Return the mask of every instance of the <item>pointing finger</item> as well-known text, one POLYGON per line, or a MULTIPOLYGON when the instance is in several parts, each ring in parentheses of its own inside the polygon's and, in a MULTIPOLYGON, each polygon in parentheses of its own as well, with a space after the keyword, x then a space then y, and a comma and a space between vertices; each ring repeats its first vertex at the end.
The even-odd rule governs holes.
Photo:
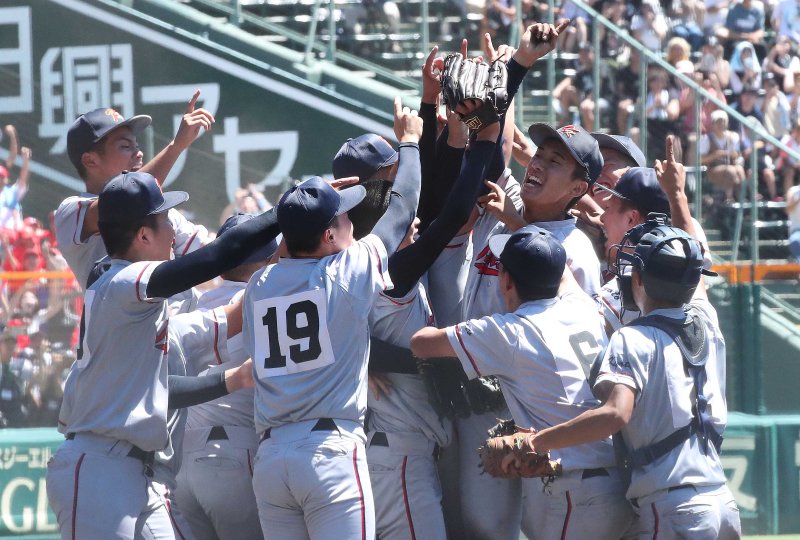
POLYGON ((401 100, 399 96, 396 96, 394 100, 394 113, 395 117, 399 117, 402 111, 402 105, 401 100))
POLYGON ((572 21, 570 20, 572 19, 565 19, 561 21, 560 21, 556 27, 556 32, 560 33, 569 26, 572 21))
POLYGON ((200 95, 200 91, 199 89, 195 91, 195 92, 187 105, 186 109, 186 113, 191 113, 194 111, 195 105, 200 95))
POLYGON ((460 52, 465 59, 467 57, 468 45, 467 39, 463 39, 461 44, 461 48, 460 52))
POLYGON ((435 56, 438 50, 438 46, 434 46, 428 56, 425 63, 424 69, 427 74, 431 72, 433 67, 434 61, 435 56))
POLYGON ((675 162, 674 149, 674 140, 673 135, 668 135, 666 142, 666 151, 667 161, 671 163, 675 162))

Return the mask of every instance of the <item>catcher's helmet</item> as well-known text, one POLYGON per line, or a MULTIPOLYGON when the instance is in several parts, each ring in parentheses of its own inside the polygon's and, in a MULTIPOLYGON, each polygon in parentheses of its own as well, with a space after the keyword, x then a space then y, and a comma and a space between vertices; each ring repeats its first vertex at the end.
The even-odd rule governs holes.
POLYGON ((699 282, 702 273, 714 274, 703 269, 703 257, 701 245, 698 241, 683 230, 653 220, 649 220, 643 224, 633 228, 628 232, 617 250, 616 267, 615 271, 620 279, 620 287, 624 303, 632 303, 630 291, 630 272, 625 271, 627 266, 640 273, 647 295, 654 300, 686 303, 690 300, 699 282), (631 251, 633 244, 635 248, 631 251))

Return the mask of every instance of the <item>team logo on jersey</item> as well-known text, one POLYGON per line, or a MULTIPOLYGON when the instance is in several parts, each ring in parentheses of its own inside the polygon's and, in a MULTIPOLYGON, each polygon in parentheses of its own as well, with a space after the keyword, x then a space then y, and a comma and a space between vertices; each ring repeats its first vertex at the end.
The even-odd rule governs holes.
POLYGON ((124 120, 123 116, 115 110, 111 108, 107 108, 105 111, 105 115, 112 117, 113 120, 116 124, 124 120))
POLYGON ((570 138, 575 135, 579 134, 579 130, 575 126, 571 125, 566 125, 559 129, 558 131, 562 134, 568 138, 570 138))
POLYGON ((480 275, 486 275, 497 276, 499 273, 500 260, 492 253, 488 245, 479 253, 479 254, 476 260, 475 265, 480 275))
POLYGON ((155 343, 155 348, 162 351, 164 355, 168 354, 169 345, 168 338, 168 318, 162 324, 156 334, 155 343))

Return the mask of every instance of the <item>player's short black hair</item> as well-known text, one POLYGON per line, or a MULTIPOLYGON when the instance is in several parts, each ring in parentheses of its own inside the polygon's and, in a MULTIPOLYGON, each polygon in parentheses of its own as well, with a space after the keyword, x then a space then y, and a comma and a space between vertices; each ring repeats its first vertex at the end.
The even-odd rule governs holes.
MULTIPOLYGON (((283 237, 287 249, 290 255, 305 254, 312 253, 317 250, 320 244, 322 236, 322 231, 318 234, 313 236, 303 236, 295 237, 284 234, 283 237)), ((341 216, 334 216, 326 229, 336 226, 341 216)))
POLYGON ((521 303, 537 300, 548 299, 556 297, 558 293, 558 287, 554 288, 539 288, 541 287, 534 288, 522 286, 515 281, 512 274, 511 278, 515 285, 521 303))
MULTIPOLYGON (((92 145, 92 147, 86 152, 95 152, 102 155, 105 151, 105 143, 107 139, 103 137, 92 145)), ((79 176, 85 181, 86 179, 87 171, 82 161, 75 164, 75 166, 79 176)))
POLYGON ((136 234, 140 228, 145 226, 157 230, 159 225, 158 220, 158 214, 152 214, 131 222, 115 223, 108 223, 102 222, 98 223, 99 230, 107 253, 112 257, 124 254, 129 248, 136 234))
POLYGON ((366 189, 366 197, 357 205, 348 212, 348 216, 354 227, 353 234, 354 238, 358 240, 368 235, 385 212, 389 204, 392 185, 391 181, 380 179, 371 179, 360 184, 366 189))
POLYGON ((586 191, 579 196, 575 197, 571 199, 567 206, 566 211, 567 211, 574 207, 577 203, 589 190, 592 184, 590 180, 588 171, 583 167, 575 160, 575 167, 571 181, 582 181, 587 183, 587 187, 586 191))

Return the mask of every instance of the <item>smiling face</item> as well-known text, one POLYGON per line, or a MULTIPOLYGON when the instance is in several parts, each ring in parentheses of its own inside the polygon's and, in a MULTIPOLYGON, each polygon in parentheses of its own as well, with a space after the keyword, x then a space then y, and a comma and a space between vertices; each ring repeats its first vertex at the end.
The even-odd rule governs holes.
POLYGON ((143 154, 140 150, 132 130, 125 126, 113 130, 102 139, 94 149, 84 154, 83 162, 91 179, 102 183, 101 188, 105 183, 125 170, 135 171, 141 168, 143 164, 143 154))
POLYGON ((630 167, 635 166, 632 162, 632 159, 618 150, 600 147, 600 151, 604 160, 604 164, 601 173, 591 191, 592 198, 602 207, 604 201, 609 194, 596 186, 600 185, 613 189, 621 177, 630 167))
POLYGON ((605 192, 606 194, 601 204, 604 211, 600 218, 604 228, 606 237, 606 242, 604 247, 607 254, 613 245, 620 244, 629 229, 642 222, 641 216, 638 211, 627 204, 620 198, 609 193, 605 192))
POLYGON ((553 214, 564 212, 568 203, 574 198, 582 195, 588 187, 588 183, 578 178, 578 164, 563 143, 556 139, 551 139, 546 140, 537 150, 527 167, 524 181, 521 191, 521 196, 527 212, 529 211, 541 221, 550 220, 553 214))

